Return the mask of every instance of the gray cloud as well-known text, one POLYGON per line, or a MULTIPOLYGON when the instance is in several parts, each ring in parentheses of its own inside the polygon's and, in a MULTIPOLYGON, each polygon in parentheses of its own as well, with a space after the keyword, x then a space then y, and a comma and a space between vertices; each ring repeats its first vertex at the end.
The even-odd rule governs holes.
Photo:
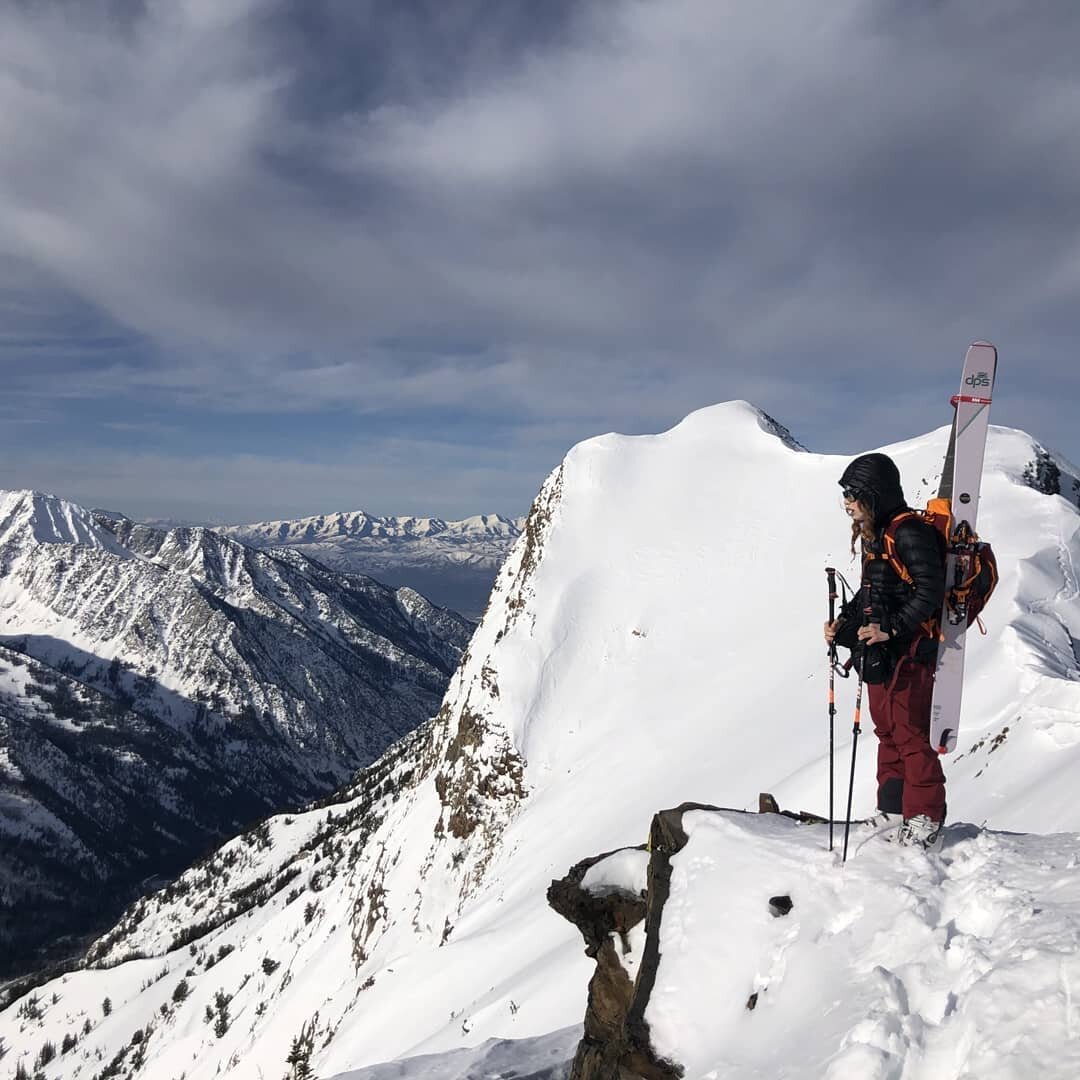
MULTIPOLYGON (((1080 392, 1075 298, 1080 288, 1080 84, 1074 74, 1080 15, 1072 4, 795 2, 756 7, 703 0, 574 4, 302 4, 249 0, 193 0, 173 4, 8 6, 0 15, 0 234, 10 305, 48 286, 66 307, 107 314, 121 355, 92 367, 77 384, 35 367, 11 387, 27 395, 131 396, 221 411, 313 411, 341 405, 363 416, 441 409, 559 430, 536 454, 596 430, 656 428, 709 401, 740 395, 759 402, 821 449, 858 448, 937 425, 926 406, 948 392, 964 346, 973 336, 997 339, 1004 353, 1001 420, 1035 428, 1068 452, 1075 438, 1059 404, 1080 392)), ((86 335, 60 326, 54 354, 85 360, 86 335)), ((22 339, 0 343, 5 366, 28 355, 22 339)))
POLYGON ((505 448, 496 458, 471 444, 456 444, 434 439, 389 438, 342 446, 330 461, 301 460, 289 454, 287 441, 270 452, 258 454, 134 453, 96 448, 76 457, 45 450, 22 463, 6 461, 0 471, 0 488, 32 487, 91 506, 105 506, 141 518, 173 518, 234 523, 294 518, 318 513, 364 509, 377 513, 455 517, 467 506, 474 512, 524 513, 548 469, 539 465, 527 446, 505 448))

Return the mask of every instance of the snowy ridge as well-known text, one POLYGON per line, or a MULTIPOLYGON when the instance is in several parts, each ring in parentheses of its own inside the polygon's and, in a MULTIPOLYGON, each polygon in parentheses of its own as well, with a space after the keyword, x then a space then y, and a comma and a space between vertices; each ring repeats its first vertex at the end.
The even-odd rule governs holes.
POLYGON ((510 519, 497 514, 475 515, 464 519, 448 521, 440 518, 408 517, 381 517, 359 510, 290 520, 221 527, 217 530, 228 535, 239 535, 248 542, 258 541, 264 544, 287 545, 303 542, 365 537, 391 539, 418 539, 438 536, 480 538, 514 538, 521 530, 523 519, 510 519))
MULTIPOLYGON (((697 412, 667 434, 644 437, 604 436, 576 446, 546 483, 498 577, 487 613, 451 681, 437 719, 379 764, 395 777, 372 802, 348 789, 316 824, 269 823, 270 850, 253 833, 218 854, 216 874, 193 869, 186 894, 149 896, 94 952, 108 970, 82 970, 41 987, 54 1033, 91 1022, 76 1051, 51 1067, 50 1080, 123 1054, 121 1067, 134 1077, 275 1076, 298 1048, 322 1077, 503 1040, 535 1048, 537 1039, 581 1024, 592 966, 575 931, 545 905, 547 884, 585 857, 642 843, 654 812, 689 801, 748 808, 768 789, 786 806, 823 811, 826 795, 825 564, 852 571, 837 479, 848 459, 795 450, 755 408, 732 402, 697 412), (228 891, 256 883, 257 902, 229 915, 228 891), (686 520, 695 528, 641 534, 640 520, 686 520), (188 997, 174 1000, 174 980, 188 979, 188 997), (302 873, 276 887, 288 867, 300 865, 302 873), (167 966, 168 978, 141 988, 167 966)), ((1063 853, 1076 836, 1038 841, 1001 833, 1080 831, 1072 778, 1080 761, 1078 682, 1066 651, 1077 627, 1078 511, 1066 497, 1041 495, 1020 481, 1037 445, 1022 433, 993 428, 979 521, 998 554, 1003 580, 986 616, 989 634, 971 640, 959 752, 946 762, 951 820, 947 851, 918 863, 863 845, 841 873, 813 830, 782 832, 767 823, 705 843, 701 855, 739 863, 708 901, 723 917, 682 918, 677 955, 724 971, 723 949, 738 951, 738 995, 723 1021, 724 1045, 684 1033, 689 1003, 675 996, 668 1031, 702 1076, 755 1076, 730 1050, 767 1011, 744 1009, 755 976, 769 979, 768 1008, 794 1024, 802 1002, 839 1001, 828 1024, 809 1025, 756 1075, 834 1079, 993 1077, 976 1055, 1018 1051, 1017 1068, 1062 1078, 1076 1075, 1071 1057, 1054 1064, 1036 1030, 1027 1043, 991 1018, 1036 987, 1057 1032, 1071 1004, 1071 968, 1051 986, 1053 960, 1075 950, 1074 866, 1063 853), (797 924, 773 919, 760 901, 770 866, 787 875, 804 935, 784 953, 755 952, 797 924), (835 906, 848 918, 821 925, 831 962, 821 969, 785 961, 815 942, 814 912, 835 906), (957 971, 966 995, 942 1003, 943 969, 957 971), (1038 951, 1031 983, 1016 974, 1032 948, 1038 951), (977 1048, 964 1033, 977 1024, 984 1038, 977 1048), (796 993, 812 969, 815 993, 796 993), (739 883, 758 897, 744 909, 739 883)), ((885 450, 896 458, 915 506, 936 490, 948 428, 885 450)), ((0 1016, 0 1036, 18 1057, 35 1053, 45 1028, 18 1016, 18 1002, 0 1016)), ((867 734, 857 763, 856 812, 873 806, 873 738, 867 734)), ((846 770, 851 686, 841 688, 837 776, 846 770)), ((429 1057, 399 1075, 443 1076, 429 1057)), ((674 975, 666 985, 684 995, 693 984, 674 975)))

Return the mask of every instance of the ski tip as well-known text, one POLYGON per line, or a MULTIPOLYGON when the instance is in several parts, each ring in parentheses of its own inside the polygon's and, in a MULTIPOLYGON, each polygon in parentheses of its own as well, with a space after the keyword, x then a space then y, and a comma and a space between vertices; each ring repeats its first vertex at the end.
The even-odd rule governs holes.
POLYGON ((996 354, 996 346, 990 342, 982 340, 971 342, 970 348, 987 348, 992 349, 996 354))

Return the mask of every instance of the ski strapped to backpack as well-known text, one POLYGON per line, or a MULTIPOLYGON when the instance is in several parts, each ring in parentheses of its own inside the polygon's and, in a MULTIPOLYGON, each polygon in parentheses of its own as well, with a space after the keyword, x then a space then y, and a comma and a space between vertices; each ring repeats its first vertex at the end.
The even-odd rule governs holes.
MULTIPOLYGON (((884 551, 881 555, 867 554, 866 559, 885 558, 895 573, 908 585, 914 584, 910 574, 898 556, 896 548, 896 531, 904 521, 914 518, 932 525, 944 538, 946 551, 955 555, 954 581, 945 581, 948 618, 953 625, 963 624, 968 627, 978 620, 981 631, 985 633, 979 616, 999 582, 996 558, 989 543, 980 540, 964 520, 954 527, 949 499, 931 498, 925 510, 903 510, 890 520, 884 532, 884 551)), ((933 640, 942 640, 940 616, 936 615, 921 624, 920 631, 933 640)))

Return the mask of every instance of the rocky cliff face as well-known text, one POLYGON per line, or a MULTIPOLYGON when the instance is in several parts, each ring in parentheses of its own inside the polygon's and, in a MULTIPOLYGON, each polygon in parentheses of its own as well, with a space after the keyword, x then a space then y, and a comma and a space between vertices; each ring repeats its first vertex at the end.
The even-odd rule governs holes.
POLYGON ((29 963, 44 941, 69 949, 68 938, 115 915, 146 880, 171 875, 201 852, 269 813, 327 792, 433 714, 474 627, 408 589, 391 589, 363 576, 337 574, 296 552, 264 553, 204 529, 155 530, 31 492, 0 495, 0 837, 11 854, 3 860, 0 937, 12 950, 7 972, 29 963))

